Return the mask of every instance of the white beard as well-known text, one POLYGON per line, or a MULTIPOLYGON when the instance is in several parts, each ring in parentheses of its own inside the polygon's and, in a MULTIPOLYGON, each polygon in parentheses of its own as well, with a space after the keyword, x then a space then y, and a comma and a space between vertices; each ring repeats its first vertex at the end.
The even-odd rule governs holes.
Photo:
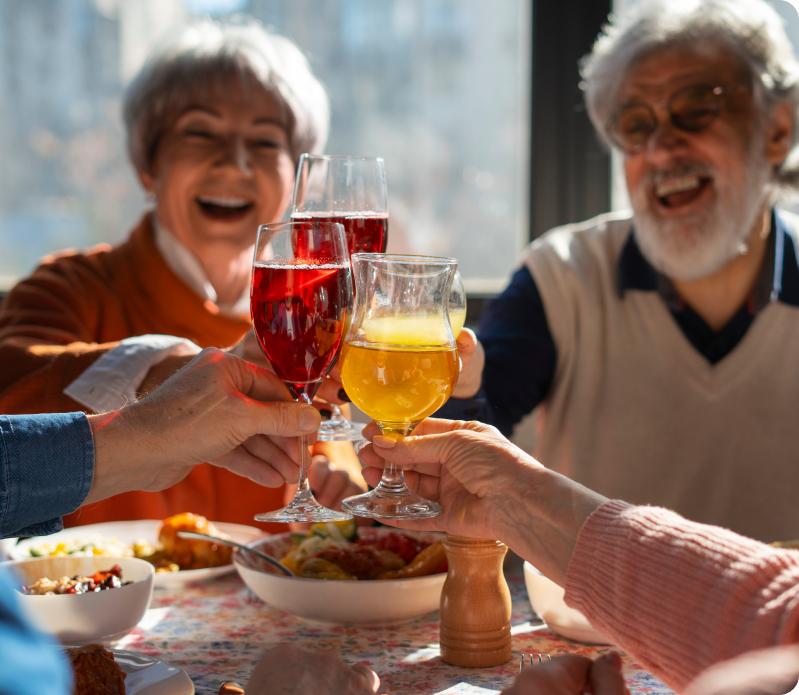
POLYGON ((737 256, 747 252, 747 243, 768 194, 768 184, 771 177, 771 166, 764 156, 762 141, 753 144, 747 157, 745 182, 738 183, 728 173, 694 163, 684 164, 667 171, 654 172, 644 177, 637 189, 631 192, 636 240, 645 258, 660 272, 670 278, 687 281, 696 280, 713 274, 737 256), (647 192, 655 182, 668 178, 692 175, 710 177, 716 193, 714 202, 691 216, 678 219, 662 219, 651 208, 647 192))

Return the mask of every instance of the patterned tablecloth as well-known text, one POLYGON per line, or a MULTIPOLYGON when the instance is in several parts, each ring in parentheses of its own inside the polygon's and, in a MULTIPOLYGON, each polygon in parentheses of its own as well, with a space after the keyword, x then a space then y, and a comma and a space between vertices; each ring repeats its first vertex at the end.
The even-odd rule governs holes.
MULTIPOLYGON (((519 654, 523 652, 546 652, 550 654, 578 654, 593 657, 607 652, 611 648, 586 645, 559 637, 547 629, 533 612, 527 598, 520 564, 514 563, 505 569, 513 600, 512 630, 514 658, 507 664, 493 668, 469 669, 451 666, 440 660, 438 640, 438 612, 433 613, 406 624, 390 627, 323 626, 309 623, 267 606, 250 592, 236 574, 179 589, 156 588, 150 609, 138 627, 114 646, 154 656, 183 669, 191 676, 198 693, 217 693, 222 682, 235 681, 245 684, 257 659, 269 648, 281 642, 292 642, 310 651, 335 650, 346 663, 364 662, 380 675, 384 692, 392 694, 468 693, 477 694, 496 693, 509 686, 517 675, 519 654)), ((673 692, 630 658, 624 656, 624 676, 632 695, 643 693, 659 695, 673 692)))

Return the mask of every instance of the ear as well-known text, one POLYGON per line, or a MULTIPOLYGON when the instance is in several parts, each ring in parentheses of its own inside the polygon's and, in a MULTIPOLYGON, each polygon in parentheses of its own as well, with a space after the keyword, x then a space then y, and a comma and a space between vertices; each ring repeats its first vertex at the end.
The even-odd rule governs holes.
POLYGON ((140 181, 147 193, 151 194, 155 194, 155 181, 153 175, 150 173, 139 170, 136 170, 140 181))
POLYGON ((780 102, 773 107, 766 131, 766 154, 769 162, 775 166, 784 162, 791 148, 795 126, 793 105, 789 102, 780 102))

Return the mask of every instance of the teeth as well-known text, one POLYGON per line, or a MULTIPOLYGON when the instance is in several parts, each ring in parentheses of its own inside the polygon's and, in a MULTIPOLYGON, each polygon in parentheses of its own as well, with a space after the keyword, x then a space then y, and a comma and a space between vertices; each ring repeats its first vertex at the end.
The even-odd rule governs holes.
POLYGON ((250 201, 246 199, 234 197, 212 196, 201 196, 196 199, 201 203, 210 204, 222 207, 235 208, 240 208, 250 205, 250 201))
POLYGON ((677 192, 681 192, 698 188, 700 184, 700 180, 698 176, 694 175, 690 175, 674 179, 670 179, 655 186, 655 195, 658 197, 664 197, 677 192))

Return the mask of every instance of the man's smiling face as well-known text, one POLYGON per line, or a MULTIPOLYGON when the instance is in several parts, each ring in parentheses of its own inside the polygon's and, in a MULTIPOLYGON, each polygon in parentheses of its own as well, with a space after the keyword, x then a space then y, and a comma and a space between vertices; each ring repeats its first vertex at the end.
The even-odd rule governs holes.
POLYGON ((739 60, 725 48, 713 45, 701 47, 684 47, 665 49, 644 57, 632 68, 618 95, 618 105, 652 104, 659 125, 639 153, 624 155, 624 164, 629 192, 634 211, 637 238, 646 257, 659 270, 672 277, 690 280, 710 275, 735 257, 745 243, 762 209, 771 175, 771 166, 765 154, 764 120, 756 108, 739 60), (704 85, 731 89, 720 97, 720 112, 707 127, 696 133, 678 129, 670 120, 666 102, 675 91, 694 85, 704 85))
POLYGON ((258 225, 281 220, 293 192, 294 165, 289 152, 288 136, 275 101, 262 87, 233 81, 223 89, 217 88, 198 98, 192 106, 176 116, 159 139, 150 174, 142 174, 143 184, 156 195, 157 211, 160 222, 190 249, 195 250, 210 243, 221 242, 242 250, 253 246, 258 225))

